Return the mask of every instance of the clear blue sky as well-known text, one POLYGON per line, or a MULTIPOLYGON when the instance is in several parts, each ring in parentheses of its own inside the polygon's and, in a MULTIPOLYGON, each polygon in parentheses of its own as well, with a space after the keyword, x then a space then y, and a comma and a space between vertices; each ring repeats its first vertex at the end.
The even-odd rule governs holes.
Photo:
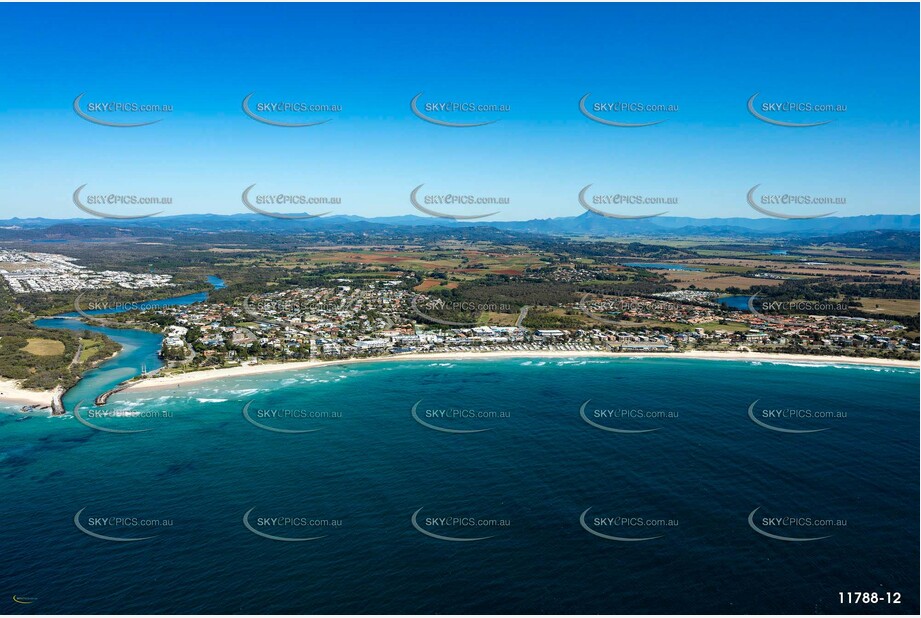
POLYGON ((0 216, 85 217, 71 203, 72 190, 86 182, 88 191, 172 196, 175 202, 165 213, 243 213, 240 192, 251 184, 268 191, 343 198, 335 213, 368 216, 414 214, 407 194, 423 182, 427 191, 510 197, 497 220, 582 215, 576 194, 587 183, 599 192, 680 197, 671 215, 760 217, 745 204, 745 193, 759 182, 766 192, 845 196, 840 215, 919 212, 919 8, 917 4, 577 5, 459 5, 73 4, 0 6, 5 94, 0 105, 0 167, 3 181, 0 216), (266 126, 243 115, 240 101, 252 91, 256 100, 341 104, 341 113, 272 116, 284 120, 335 118, 325 125, 298 129, 266 126), (82 91, 87 101, 117 100, 174 105, 172 114, 95 115, 123 122, 163 118, 159 124, 138 128, 104 128, 77 117, 70 105, 82 91), (421 121, 410 113, 410 99, 424 90, 423 101, 466 101, 508 104, 505 114, 431 115, 454 121, 502 119, 495 124, 474 128, 446 128, 421 121), (745 102, 757 91, 763 101, 823 102, 847 105, 846 113, 775 114, 775 118, 799 122, 835 119, 822 127, 789 129, 760 122, 748 113, 745 102), (578 100, 590 91, 590 102, 629 101, 678 105, 679 112, 662 114, 608 114, 608 118, 630 122, 668 118, 664 124, 644 128, 612 128, 580 115, 578 100))

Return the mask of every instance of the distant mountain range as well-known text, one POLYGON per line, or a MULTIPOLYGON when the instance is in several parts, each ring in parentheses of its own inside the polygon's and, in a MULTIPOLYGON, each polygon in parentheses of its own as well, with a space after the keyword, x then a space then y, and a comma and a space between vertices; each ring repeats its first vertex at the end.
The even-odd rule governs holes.
POLYGON ((70 228, 75 234, 85 236, 87 226, 98 228, 92 233, 101 237, 115 235, 117 229, 169 230, 206 233, 241 231, 273 233, 323 231, 366 231, 385 228, 450 227, 489 227, 510 232, 551 235, 612 237, 620 236, 670 237, 691 236, 729 237, 744 236, 786 236, 823 235, 882 230, 916 232, 921 228, 921 215, 869 215, 801 220, 791 220, 764 218, 698 218, 665 216, 638 220, 611 219, 587 212, 579 216, 521 221, 491 221, 461 222, 433 217, 407 216, 365 218, 356 216, 332 216, 300 220, 277 219, 254 214, 216 215, 182 215, 133 220, 14 218, 0 221, 0 239, 15 237, 25 231, 31 239, 41 235, 41 230, 53 227, 58 235, 70 228))

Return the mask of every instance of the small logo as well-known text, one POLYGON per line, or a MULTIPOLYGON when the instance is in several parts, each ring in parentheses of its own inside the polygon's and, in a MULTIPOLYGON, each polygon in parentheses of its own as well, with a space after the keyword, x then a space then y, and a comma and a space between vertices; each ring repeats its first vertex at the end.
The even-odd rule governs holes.
POLYGON ((621 323, 616 320, 610 320, 594 312, 585 304, 590 295, 589 293, 585 293, 582 297, 577 306, 581 312, 592 319, 614 325, 620 325, 621 323))
POLYGON ((87 320, 94 322, 102 321, 100 319, 93 316, 84 312, 82 309, 80 302, 82 298, 87 292, 83 291, 77 296, 74 301, 74 308, 76 312, 82 317, 87 320))
POLYGON ((756 307, 755 299, 760 295, 756 293, 750 297, 747 302, 748 310, 754 315, 767 322, 778 324, 783 322, 783 316, 792 317, 806 313, 813 314, 827 314, 831 312, 846 312, 851 308, 846 302, 831 302, 800 300, 796 301, 782 301, 778 300, 759 303, 762 311, 759 311, 756 307), (781 317, 773 317, 763 312, 772 311, 781 317))
MULTIPOLYGON (((122 128, 129 128, 145 126, 155 124, 161 121, 160 119, 146 122, 136 123, 118 123, 100 120, 91 116, 82 110, 80 106, 80 102, 82 98, 86 93, 82 93, 75 98, 73 105, 73 109, 76 114, 82 118, 94 124, 111 127, 122 128)), ((138 111, 135 109, 129 109, 137 107, 134 103, 126 106, 114 103, 106 103, 106 111, 138 111)))
MULTIPOLYGON (((767 209, 756 204, 753 197, 754 193, 761 185, 757 184, 751 188, 747 194, 747 201, 749 206, 753 209, 763 214, 776 218, 792 220, 798 220, 815 219, 829 216, 835 214, 836 211, 813 215, 792 215, 767 209)), ((785 202, 781 199, 777 199, 776 203, 793 203, 790 199, 785 202)), ((776 196, 781 198, 788 197, 800 197, 805 198, 805 196, 776 196)), ((804 199, 799 203, 808 203, 810 199, 804 199)))
MULTIPOLYGON (((249 408, 253 401, 251 400, 244 405, 242 413, 244 419, 255 426, 261 429, 272 432, 286 434, 303 434, 321 431, 323 428, 300 430, 288 429, 273 427, 260 423, 253 419, 249 412, 249 408)), ((273 413, 278 411, 272 410, 273 413)))
MULTIPOLYGON (((749 98, 747 105, 748 110, 753 116, 762 121, 773 125, 792 128, 805 128, 819 126, 831 123, 832 120, 810 123, 798 123, 775 120, 761 114, 756 111, 754 105, 755 100, 761 92, 757 92, 749 98)), ((791 104, 765 104, 769 107, 774 107, 783 112, 785 106, 789 108, 791 104)), ((805 109, 802 104, 793 104, 792 111, 813 111, 810 109, 805 109)))
MULTIPOLYGON (((417 410, 419 405, 423 400, 421 399, 412 406, 411 413, 413 419, 422 426, 441 432, 455 434, 469 434, 485 432, 492 430, 492 428, 476 429, 465 430, 457 429, 451 429, 440 427, 436 425, 425 422, 420 418, 417 410)), ((446 412, 449 416, 451 411, 441 411, 446 412)))
MULTIPOLYGON (((761 529, 755 524, 754 517, 757 512, 762 507, 757 507, 748 515, 748 523, 751 528, 759 534, 772 539, 788 542, 810 542, 830 538, 832 535, 817 537, 791 537, 773 534, 761 529)), ((762 518, 763 523, 768 524, 783 525, 788 518, 762 518)), ((811 519, 808 524, 805 518, 797 518, 796 519, 805 520, 801 523, 806 523, 811 526, 811 519)))
MULTIPOLYGON (((424 92, 419 92, 411 101, 411 110, 414 115, 425 121, 436 125, 455 128, 465 128, 478 127, 492 124, 499 121, 494 120, 472 123, 459 123, 440 120, 426 115, 421 112, 418 107, 418 101, 424 92)), ((497 106, 479 106, 465 103, 461 104, 430 104, 434 110, 443 111, 479 111, 477 107, 499 107, 497 106)))
MULTIPOLYGON (((593 507, 588 507, 580 516, 580 523, 583 529, 596 536, 607 540, 621 542, 643 542, 662 538, 664 535, 648 537, 625 537, 610 535, 599 532, 588 525, 586 517, 589 512, 593 507)), ((595 521, 601 524, 614 525, 631 525, 634 518, 594 518, 595 521)), ((644 521, 635 525, 645 525, 644 521)))
MULTIPOLYGON (((497 214, 502 211, 496 211, 488 213, 475 215, 454 215, 427 208, 420 204, 417 196, 419 191, 424 185, 424 183, 419 185, 410 192, 410 201, 413 207, 422 212, 431 216, 459 221, 464 220, 473 220, 488 217, 497 214)), ((476 202, 477 200, 471 196, 452 196, 435 196, 441 198, 441 203, 467 203, 476 202), (451 200, 452 197, 457 199, 451 200)))
POLYGON ((327 119, 319 121, 303 123, 296 123, 276 121, 268 119, 258 115, 251 110, 249 104, 250 100, 255 93, 250 93, 242 100, 242 109, 245 114, 251 118, 257 121, 271 126, 291 128, 317 126, 328 122, 332 119, 327 119))
MULTIPOLYGON (((249 531, 259 536, 270 540, 282 542, 302 542, 319 540, 329 535, 310 537, 285 537, 269 534, 255 528, 250 522, 249 518, 255 507, 253 507, 246 512, 243 517, 243 524, 249 531)), ((274 523, 271 519, 280 519, 278 518, 259 518, 265 519, 268 524, 274 523)), ((284 524, 289 522, 280 522, 284 524)))
POLYGON ((278 320, 266 317, 252 308, 250 304, 250 298, 256 294, 252 294, 244 297, 242 302, 243 310, 245 313, 259 322, 284 327, 291 326, 293 322, 282 320, 278 320))
POLYGON ((153 429, 129 430, 120 430, 101 427, 91 423, 83 418, 81 414, 80 409, 85 400, 81 400, 74 406, 73 415, 77 421, 86 426, 95 430, 108 433, 121 434, 131 434, 147 432, 153 429))
MULTIPOLYGON (((443 320, 424 313, 419 308, 417 302, 419 296, 413 296, 410 303, 412 309, 415 314, 424 319, 433 322, 449 326, 466 327, 475 326, 477 322, 459 322, 443 320)), ((445 305, 437 301, 433 301, 437 304, 445 305)), ((440 308, 436 306, 435 308, 440 308)))
MULTIPOLYGON (((627 128, 637 128, 651 126, 665 122, 665 119, 656 121, 643 123, 630 123, 618 122, 602 118, 588 111, 586 107, 586 101, 592 93, 587 93, 580 99, 579 104, 580 112, 588 118, 596 122, 609 126, 627 128)), ((644 111, 641 109, 631 110, 634 111, 644 111)))
MULTIPOLYGON (((412 526, 418 531, 424 535, 438 540, 452 542, 474 542, 486 540, 495 537, 495 535, 480 537, 456 537, 437 534, 424 529, 418 522, 418 516, 424 507, 421 507, 412 514, 411 520, 412 526)), ((474 518, 466 517, 446 517, 442 518, 426 518, 426 522, 436 525, 475 526, 480 524, 474 518)), ((497 522, 489 522, 494 525, 497 522)))
MULTIPOLYGON (((162 211, 148 214, 138 215, 119 215, 102 212, 90 208, 82 203, 80 193, 87 184, 83 184, 76 189, 72 195, 74 205, 82 211, 97 217, 102 218, 118 220, 130 220, 141 219, 151 217, 161 213, 162 211)), ((125 203, 127 201, 120 199, 128 196, 121 196, 109 195, 107 198, 108 203, 125 203)))
MULTIPOLYGON (((637 434, 657 431, 661 428, 655 428, 639 430, 634 430, 620 429, 604 425, 590 420, 586 414, 586 407, 592 400, 587 400, 580 408, 580 416, 586 423, 596 428, 609 432, 623 434, 637 434)), ((609 410, 595 410, 596 417, 629 416, 627 417, 645 416, 642 410, 619 410, 615 411, 609 410)))
MULTIPOLYGON (((92 537, 103 540, 114 542, 135 542, 153 539, 156 535, 152 536, 131 538, 115 537, 99 534, 88 530, 80 521, 80 516, 86 510, 86 506, 74 515, 73 521, 76 527, 82 532, 92 537)), ((138 521, 133 518, 95 518, 97 525, 138 525, 138 521)), ((145 522, 144 525, 150 525, 157 522, 145 522)), ((90 525, 93 525, 92 520, 90 525)))
POLYGON ((330 213, 331 211, 318 214, 308 214, 292 215, 267 211, 259 208, 252 204, 249 198, 249 193, 257 184, 252 184, 244 190, 241 196, 244 206, 251 211, 261 215, 279 219, 284 219, 297 220, 321 217, 330 213))
POLYGON ((825 428, 806 430, 798 430, 776 427, 759 420, 755 417, 754 408, 760 399, 754 401, 748 408, 748 416, 753 422, 762 427, 773 431, 791 434, 804 434, 821 432, 829 429, 830 428, 825 428))
POLYGON ((767 322, 777 324, 783 322, 780 319, 766 315, 758 310, 756 307, 755 299, 759 296, 759 292, 749 297, 747 304, 749 311, 755 316, 767 322))
POLYGON ((16 595, 12 595, 12 599, 15 603, 22 604, 27 605, 25 604, 30 604, 38 600, 37 597, 28 597, 16 595))
MULTIPOLYGON (((586 199, 586 192, 594 185, 590 184, 582 188, 578 197, 580 205, 585 209, 595 214, 608 218, 620 219, 625 220, 643 219, 661 216, 667 214, 668 211, 663 211, 658 213, 645 215, 625 215, 612 213, 593 207, 586 199)), ((627 197, 638 197, 636 196, 624 196, 627 197)), ((642 202, 645 200, 641 199, 638 201, 642 202)), ((674 198, 665 198, 669 200, 674 198)))

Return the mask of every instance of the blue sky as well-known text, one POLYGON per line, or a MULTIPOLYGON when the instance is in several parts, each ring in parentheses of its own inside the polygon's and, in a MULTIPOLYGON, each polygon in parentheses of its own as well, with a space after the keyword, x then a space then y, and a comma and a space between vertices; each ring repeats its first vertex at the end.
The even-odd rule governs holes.
MULTIPOLYGON (((0 216, 81 217, 70 196, 83 183, 89 192, 168 196, 175 200, 163 213, 245 213, 239 194, 253 182, 263 192, 342 197, 334 213, 373 216, 416 214, 407 197, 414 187, 425 182, 425 192, 509 197, 494 220, 582 215, 576 195, 590 182, 596 192, 680 198, 669 214, 697 217, 732 216, 761 217, 746 205, 745 193, 759 182, 765 192, 846 197, 840 215, 919 212, 919 7, 914 4, 805 4, 689 5, 613 4, 467 5, 460 4, 1 5, 5 93, 0 108, 0 167, 4 181, 0 216), (255 100, 340 104, 342 112, 267 116, 296 121, 334 118, 322 126, 280 129, 245 117, 240 101, 252 91, 255 100), (510 112, 431 116, 454 121, 501 120, 479 128, 448 128, 424 122, 411 114, 409 102, 420 91, 424 100, 508 104, 510 112), (163 118, 159 124, 136 128, 101 127, 77 117, 70 105, 85 91, 84 100, 171 104, 175 111, 163 114, 95 114, 110 121, 131 122, 163 118), (826 126, 793 129, 762 123, 747 112, 746 100, 757 91, 764 102, 796 101, 847 105, 844 113, 775 113, 775 118, 796 122, 834 119, 826 126), (578 100, 591 91, 590 102, 623 101, 678 105, 677 113, 598 114, 624 123, 668 119, 650 128, 614 128, 595 123, 579 113, 578 100)), ((464 215, 464 207, 441 209, 464 215)))

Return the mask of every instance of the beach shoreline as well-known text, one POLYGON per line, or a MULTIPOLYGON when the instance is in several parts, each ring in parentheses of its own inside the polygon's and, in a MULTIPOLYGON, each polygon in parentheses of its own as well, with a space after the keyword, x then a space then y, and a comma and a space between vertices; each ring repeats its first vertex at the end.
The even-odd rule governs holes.
POLYGON ((327 361, 300 361, 284 363, 268 363, 204 370, 131 381, 122 392, 167 389, 225 378, 244 377, 290 371, 363 363, 405 361, 457 361, 510 358, 598 358, 611 359, 660 358, 760 362, 791 362, 815 364, 843 364, 920 369, 919 363, 892 359, 856 358, 833 356, 814 356, 730 351, 722 352, 695 351, 679 353, 625 353, 594 351, 541 350, 536 351, 443 352, 402 354, 383 357, 355 358, 327 361))
MULTIPOLYGON (((300 361, 284 363, 264 363, 203 370, 129 381, 121 392, 170 389, 225 378, 246 377, 266 374, 362 363, 405 361, 458 361, 517 358, 598 358, 609 359, 664 358, 726 361, 773 362, 815 364, 842 364, 898 368, 921 369, 918 362, 888 359, 832 356, 812 356, 788 354, 728 351, 694 351, 675 353, 580 351, 550 350, 410 353, 389 356, 321 361, 300 361)), ((35 391, 22 388, 15 380, 0 378, 0 403, 8 405, 32 405, 47 406, 51 405, 54 393, 50 391, 35 391)))
POLYGON ((0 403, 12 405, 28 405, 51 406, 54 396, 54 391, 37 391, 22 388, 16 380, 0 378, 0 403))

